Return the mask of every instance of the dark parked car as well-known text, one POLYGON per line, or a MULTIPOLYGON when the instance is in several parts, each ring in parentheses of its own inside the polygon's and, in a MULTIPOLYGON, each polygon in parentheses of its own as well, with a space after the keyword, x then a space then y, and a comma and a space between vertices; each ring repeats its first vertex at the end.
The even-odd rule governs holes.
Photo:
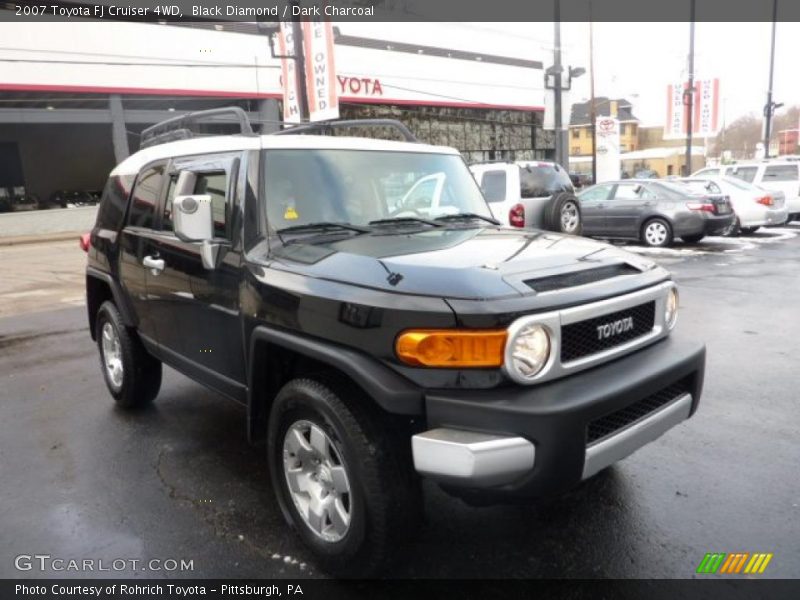
MULTIPOLYGON (((705 346, 672 333, 678 313, 678 291, 666 270, 647 259, 592 240, 559 233, 501 227, 494 219, 478 186, 456 149, 418 144, 403 125, 408 142, 308 135, 290 129, 274 135, 255 136, 242 109, 199 112, 194 118, 235 113, 244 134, 173 141, 176 127, 185 132, 190 114, 142 131, 143 150, 127 158, 110 174, 90 239, 80 240, 89 255, 86 273, 88 321, 108 390, 121 408, 137 408, 154 400, 161 388, 162 362, 243 405, 249 440, 266 443, 266 467, 282 513, 327 571, 348 575, 367 575, 398 548, 398 539, 414 531, 422 508, 421 476, 435 481, 452 494, 477 502, 551 495, 572 488, 690 417, 697 408, 703 383, 705 346), (420 182, 434 181, 440 202, 421 215, 388 204, 386 190, 406 193, 420 182)), ((324 123, 325 128, 354 125, 346 121, 324 123)))
POLYGON ((629 179, 624 181, 608 182, 590 187, 579 194, 584 222, 583 227, 584 235, 608 238, 636 239, 649 246, 661 247, 670 246, 676 237, 688 243, 696 243, 707 235, 720 234, 730 226, 735 217, 728 197, 721 195, 698 195, 684 185, 677 182, 629 179))

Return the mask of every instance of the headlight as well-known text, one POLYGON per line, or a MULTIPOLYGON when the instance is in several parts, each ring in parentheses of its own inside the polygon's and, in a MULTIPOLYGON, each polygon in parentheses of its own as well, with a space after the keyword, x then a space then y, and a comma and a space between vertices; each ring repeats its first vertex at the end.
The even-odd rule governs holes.
POLYGON ((672 287, 668 292, 665 304, 665 313, 664 317, 666 329, 670 330, 674 328, 677 318, 679 299, 678 291, 676 287, 672 287))
POLYGON ((524 326, 508 340, 506 354, 506 368, 512 377, 523 382, 533 379, 547 364, 551 353, 551 341, 548 329, 540 324, 529 324, 524 326))

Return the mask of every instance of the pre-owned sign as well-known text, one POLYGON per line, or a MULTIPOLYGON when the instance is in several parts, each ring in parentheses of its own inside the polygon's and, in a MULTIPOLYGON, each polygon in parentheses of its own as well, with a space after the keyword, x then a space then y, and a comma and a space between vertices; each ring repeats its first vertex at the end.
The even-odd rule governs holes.
POLYGON ((312 21, 302 21, 305 61, 306 89, 307 93, 310 121, 316 121, 329 120, 338 118, 339 114, 334 57, 334 39, 331 21, 313 20, 312 21))

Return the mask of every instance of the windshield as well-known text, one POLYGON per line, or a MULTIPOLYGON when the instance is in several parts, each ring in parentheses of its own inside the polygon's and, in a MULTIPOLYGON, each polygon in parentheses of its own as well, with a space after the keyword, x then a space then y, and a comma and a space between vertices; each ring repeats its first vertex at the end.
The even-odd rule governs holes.
POLYGON ((409 217, 433 218, 462 213, 471 213, 491 217, 488 207, 473 177, 459 155, 402 152, 325 149, 321 150, 304 149, 292 150, 264 150, 267 212, 270 225, 277 229, 312 223, 329 222, 366 225, 375 220, 409 217))

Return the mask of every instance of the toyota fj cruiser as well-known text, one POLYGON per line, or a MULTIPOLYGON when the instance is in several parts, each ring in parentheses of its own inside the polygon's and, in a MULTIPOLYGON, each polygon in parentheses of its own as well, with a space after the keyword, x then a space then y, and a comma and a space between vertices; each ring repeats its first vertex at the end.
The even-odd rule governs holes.
MULTIPOLYGON (((120 407, 137 407, 153 401, 160 388, 163 362, 246 407, 248 439, 265 442, 271 480, 281 511, 325 569, 338 574, 367 574, 390 553, 393 542, 421 512, 421 475, 468 501, 502 501, 561 493, 626 456, 694 414, 703 384, 705 348, 671 334, 677 318, 678 296, 668 272, 648 260, 596 241, 550 232, 504 228, 495 222, 477 185, 457 150, 416 143, 402 123, 365 122, 372 127, 393 125, 407 138, 404 142, 313 134, 318 126, 300 126, 270 135, 254 135, 243 111, 230 109, 186 115, 144 130, 143 148, 116 167, 109 177, 89 242, 86 277, 88 317, 107 387, 120 407), (400 202, 417 181, 432 176, 443 188, 425 213, 400 202), (192 136, 193 125, 223 113, 237 116, 241 134, 209 137, 192 136)), ((328 135, 354 122, 323 125, 328 135)))

